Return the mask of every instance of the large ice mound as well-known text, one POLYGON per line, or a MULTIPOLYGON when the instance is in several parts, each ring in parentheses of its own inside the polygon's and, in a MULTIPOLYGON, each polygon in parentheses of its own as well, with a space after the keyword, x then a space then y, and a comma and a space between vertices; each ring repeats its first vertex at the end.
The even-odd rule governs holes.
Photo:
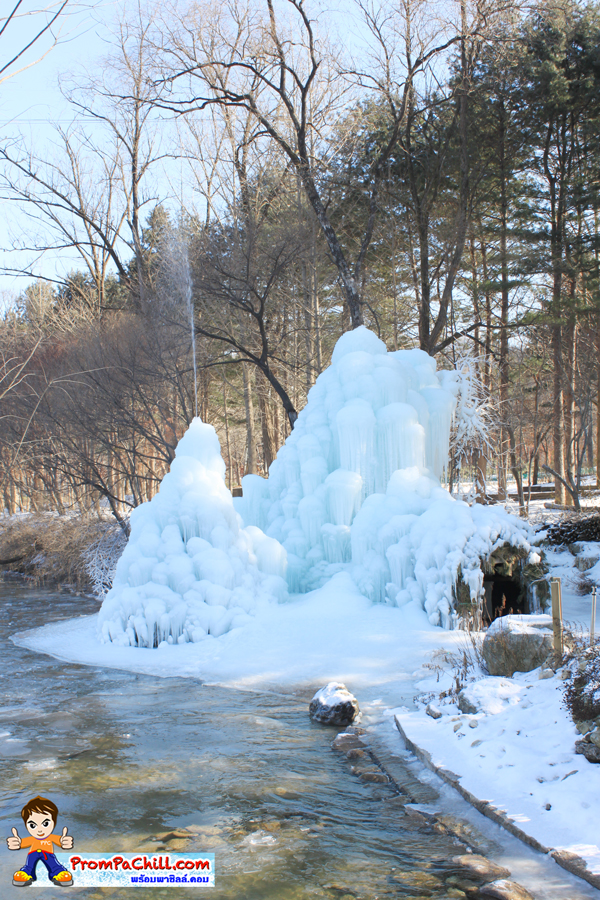
POLYGON ((449 628, 456 627, 455 588, 458 577, 467 585, 474 601, 484 593, 481 561, 506 542, 531 554, 532 533, 528 526, 498 507, 471 506, 453 499, 438 480, 447 464, 450 432, 459 385, 455 371, 436 371, 435 360, 419 349, 388 352, 384 343, 364 327, 344 334, 336 344, 330 367, 319 376, 292 431, 270 468, 268 480, 250 474, 243 479, 243 498, 233 500, 245 523, 258 526, 287 550, 289 591, 304 592, 321 586, 339 570, 347 570, 363 594, 375 602, 388 602, 399 606, 415 599, 424 607, 432 624, 449 628))
POLYGON ((114 583, 99 613, 99 631, 101 640, 129 646, 158 647, 162 642, 173 643, 197 642, 211 635, 218 637, 232 628, 243 625, 256 610, 267 604, 283 599, 287 592, 285 580, 286 556, 281 545, 252 526, 244 528, 224 481, 225 468, 217 435, 213 427, 196 418, 178 444, 175 458, 156 495, 132 512, 130 538, 117 567, 114 583))

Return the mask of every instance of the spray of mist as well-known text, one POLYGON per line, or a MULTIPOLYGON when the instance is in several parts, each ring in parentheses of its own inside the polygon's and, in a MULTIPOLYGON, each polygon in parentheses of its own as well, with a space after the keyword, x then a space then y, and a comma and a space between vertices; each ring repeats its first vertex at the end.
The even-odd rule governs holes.
POLYGON ((190 330, 194 385, 194 406, 195 416, 198 417, 197 363, 196 356, 196 344, 191 272, 187 244, 184 234, 179 231, 172 231, 164 245, 163 254, 165 273, 169 291, 175 303, 185 305, 190 330))

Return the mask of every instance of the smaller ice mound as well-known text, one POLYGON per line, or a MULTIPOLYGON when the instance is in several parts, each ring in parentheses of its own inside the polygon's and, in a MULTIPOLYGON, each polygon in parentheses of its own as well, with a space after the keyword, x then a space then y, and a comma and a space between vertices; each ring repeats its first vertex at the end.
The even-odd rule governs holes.
POLYGON ((156 495, 132 512, 130 539, 118 564, 112 590, 107 594, 99 614, 99 635, 101 640, 122 645, 153 648, 165 642, 169 644, 201 641, 211 635, 217 637, 236 627, 244 625, 259 608, 286 597, 286 553, 281 545, 254 526, 244 528, 224 481, 225 469, 218 438, 213 427, 196 418, 178 444, 175 458, 156 495))
POLYGON ((352 577, 362 593, 374 602, 387 602, 400 607, 416 599, 425 610, 431 624, 449 628, 457 628, 456 587, 459 580, 468 588, 473 603, 484 596, 482 562, 506 543, 523 551, 530 563, 540 562, 533 545, 533 533, 529 525, 506 512, 502 507, 471 506, 450 496, 428 471, 413 467, 395 471, 390 479, 385 494, 374 494, 367 498, 354 520, 351 531, 352 577))

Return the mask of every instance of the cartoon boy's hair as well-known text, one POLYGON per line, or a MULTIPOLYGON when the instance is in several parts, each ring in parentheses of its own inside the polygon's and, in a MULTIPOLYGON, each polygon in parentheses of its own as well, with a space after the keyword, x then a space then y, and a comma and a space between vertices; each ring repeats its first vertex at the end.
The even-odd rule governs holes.
POLYGON ((26 824, 32 813, 49 813, 56 825, 58 814, 58 808, 53 802, 40 796, 36 796, 25 805, 21 811, 21 813, 24 823, 26 824))

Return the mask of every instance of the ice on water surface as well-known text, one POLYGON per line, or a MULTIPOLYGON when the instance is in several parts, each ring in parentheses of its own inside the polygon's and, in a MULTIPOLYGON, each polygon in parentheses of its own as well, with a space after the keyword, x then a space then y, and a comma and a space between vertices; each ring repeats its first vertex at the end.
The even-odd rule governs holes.
POLYGON ((530 529, 501 508, 473 507, 453 499, 438 481, 447 463, 451 424, 458 390, 455 373, 436 370, 436 362, 420 349, 389 352, 377 336, 363 327, 342 335, 333 352, 331 365, 317 379, 292 431, 270 468, 268 480, 252 474, 243 478, 243 497, 233 500, 223 481, 225 471, 215 430, 196 418, 179 443, 176 457, 156 496, 133 513, 131 537, 100 615, 103 639, 139 646, 156 646, 161 642, 197 641, 243 624, 261 606, 284 598, 286 589, 299 594, 320 586, 344 568, 362 592, 373 601, 399 605, 416 600, 426 611, 432 624, 455 627, 454 588, 459 573, 475 599, 483 591, 480 560, 506 541, 530 551, 530 529))

